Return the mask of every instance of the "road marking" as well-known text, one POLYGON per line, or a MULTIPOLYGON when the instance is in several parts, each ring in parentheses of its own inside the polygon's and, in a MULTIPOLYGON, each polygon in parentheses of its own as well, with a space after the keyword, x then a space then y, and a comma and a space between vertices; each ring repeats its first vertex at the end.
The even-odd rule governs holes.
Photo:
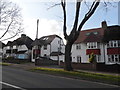
POLYGON ((3 82, 0 81, 0 83, 11 87, 22 90, 27 90, 20 87, 7 83, 3 82))

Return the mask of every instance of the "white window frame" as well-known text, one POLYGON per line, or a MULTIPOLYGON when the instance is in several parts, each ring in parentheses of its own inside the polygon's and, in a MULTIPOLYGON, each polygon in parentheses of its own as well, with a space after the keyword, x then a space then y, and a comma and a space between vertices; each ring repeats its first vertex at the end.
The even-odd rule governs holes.
POLYGON ((44 45, 43 48, 45 50, 47 50, 47 45, 44 45))
POLYGON ((81 56, 77 56, 77 63, 81 63, 81 56))
POLYGON ((120 47, 120 40, 112 40, 108 42, 107 45, 108 48, 120 47))
POLYGON ((88 42, 87 45, 87 49, 97 49, 98 47, 98 43, 96 42, 88 42))
POLYGON ((120 57, 119 59, 120 55, 116 54, 114 55, 108 55, 108 63, 120 63, 120 57), (117 62, 116 60, 117 57, 117 62), (113 60, 112 58, 113 56, 113 60))
POLYGON ((81 44, 76 44, 76 50, 77 50, 81 49, 81 44))

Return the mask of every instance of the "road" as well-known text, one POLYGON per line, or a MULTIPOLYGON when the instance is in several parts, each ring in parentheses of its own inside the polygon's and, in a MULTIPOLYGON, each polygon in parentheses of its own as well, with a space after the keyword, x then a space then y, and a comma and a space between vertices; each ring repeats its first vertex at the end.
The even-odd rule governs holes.
POLYGON ((30 89, 34 88, 32 89, 39 88, 117 88, 117 86, 113 85, 106 84, 94 82, 82 80, 80 80, 68 78, 57 76, 50 75, 46 74, 38 73, 22 70, 23 69, 14 68, 7 66, 3 66, 2 69, 2 81, 0 81, 1 82, 3 86, 2 88, 11 88, 26 89, 30 89))

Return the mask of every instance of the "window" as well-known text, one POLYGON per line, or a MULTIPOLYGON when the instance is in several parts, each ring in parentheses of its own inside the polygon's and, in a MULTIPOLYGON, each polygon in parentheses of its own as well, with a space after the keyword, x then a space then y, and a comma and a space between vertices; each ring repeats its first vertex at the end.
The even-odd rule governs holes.
POLYGON ((61 44, 59 40, 58 43, 59 44, 61 44))
POLYGON ((85 34, 87 35, 86 36, 90 35, 90 32, 89 32, 85 34))
POLYGON ((99 33, 97 32, 92 32, 96 35, 99 33))
POLYGON ((118 59, 118 55, 114 55, 114 61, 116 62, 120 61, 118 59))
POLYGON ((114 62, 114 55, 111 55, 111 61, 114 62))
POLYGON ((120 40, 111 40, 113 41, 109 41, 107 44, 107 47, 111 47, 109 48, 114 47, 120 47, 120 40))
POLYGON ((81 56, 77 56, 77 63, 81 63, 81 56))
POLYGON ((42 39, 44 40, 48 40, 50 38, 46 37, 44 38, 42 39))
POLYGON ((116 63, 114 62, 119 63, 120 63, 120 55, 108 55, 108 62, 112 63, 116 63))
POLYGON ((118 57, 118 60, 119 58, 118 63, 120 63, 120 54, 118 57))
POLYGON ((47 45, 44 45, 44 50, 47 50, 47 45))
POLYGON ((118 47, 120 47, 120 40, 118 40, 118 47))
POLYGON ((99 62, 100 60, 100 55, 95 55, 96 61, 99 62))
POLYGON ((111 55, 108 55, 108 62, 111 62, 111 55))
POLYGON ((76 48, 77 50, 81 49, 81 44, 76 44, 76 48))
POLYGON ((91 42, 87 43, 87 48, 90 49, 94 49, 98 48, 98 43, 96 42, 91 42))

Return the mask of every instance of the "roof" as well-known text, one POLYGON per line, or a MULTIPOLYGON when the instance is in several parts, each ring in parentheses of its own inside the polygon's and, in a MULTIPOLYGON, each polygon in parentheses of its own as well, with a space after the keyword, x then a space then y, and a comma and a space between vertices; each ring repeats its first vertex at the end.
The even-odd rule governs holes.
POLYGON ((8 41, 6 45, 7 46, 11 46, 12 45, 12 41, 8 41))
POLYGON ((95 40, 95 41, 100 42, 104 34, 104 30, 101 28, 94 28, 96 29, 91 29, 80 31, 80 34, 78 38, 75 42, 77 45, 77 43, 86 42, 91 42, 95 40))
POLYGON ((31 45, 33 46, 37 45, 41 45, 41 43, 39 39, 35 39, 32 43, 31 45))
POLYGON ((5 45, 7 46, 20 45, 26 45, 28 49, 31 49, 33 47, 31 45, 33 41, 32 39, 24 34, 22 34, 21 37, 13 41, 7 41, 9 42, 5 45))
POLYGON ((90 29, 86 30, 80 31, 80 34, 78 38, 75 42, 75 44, 83 42, 100 42, 112 40, 120 40, 120 26, 116 25, 112 26, 108 26, 107 29, 99 28, 90 29))
POLYGON ((105 32, 104 36, 103 41, 106 42, 110 40, 120 40, 120 26, 116 25, 117 26, 109 26, 105 31, 105 32))
POLYGON ((61 38, 59 39, 63 39, 57 35, 47 35, 49 36, 44 36, 39 39, 36 39, 32 44, 32 46, 37 45, 46 45, 51 43, 55 38, 56 37, 61 38))

